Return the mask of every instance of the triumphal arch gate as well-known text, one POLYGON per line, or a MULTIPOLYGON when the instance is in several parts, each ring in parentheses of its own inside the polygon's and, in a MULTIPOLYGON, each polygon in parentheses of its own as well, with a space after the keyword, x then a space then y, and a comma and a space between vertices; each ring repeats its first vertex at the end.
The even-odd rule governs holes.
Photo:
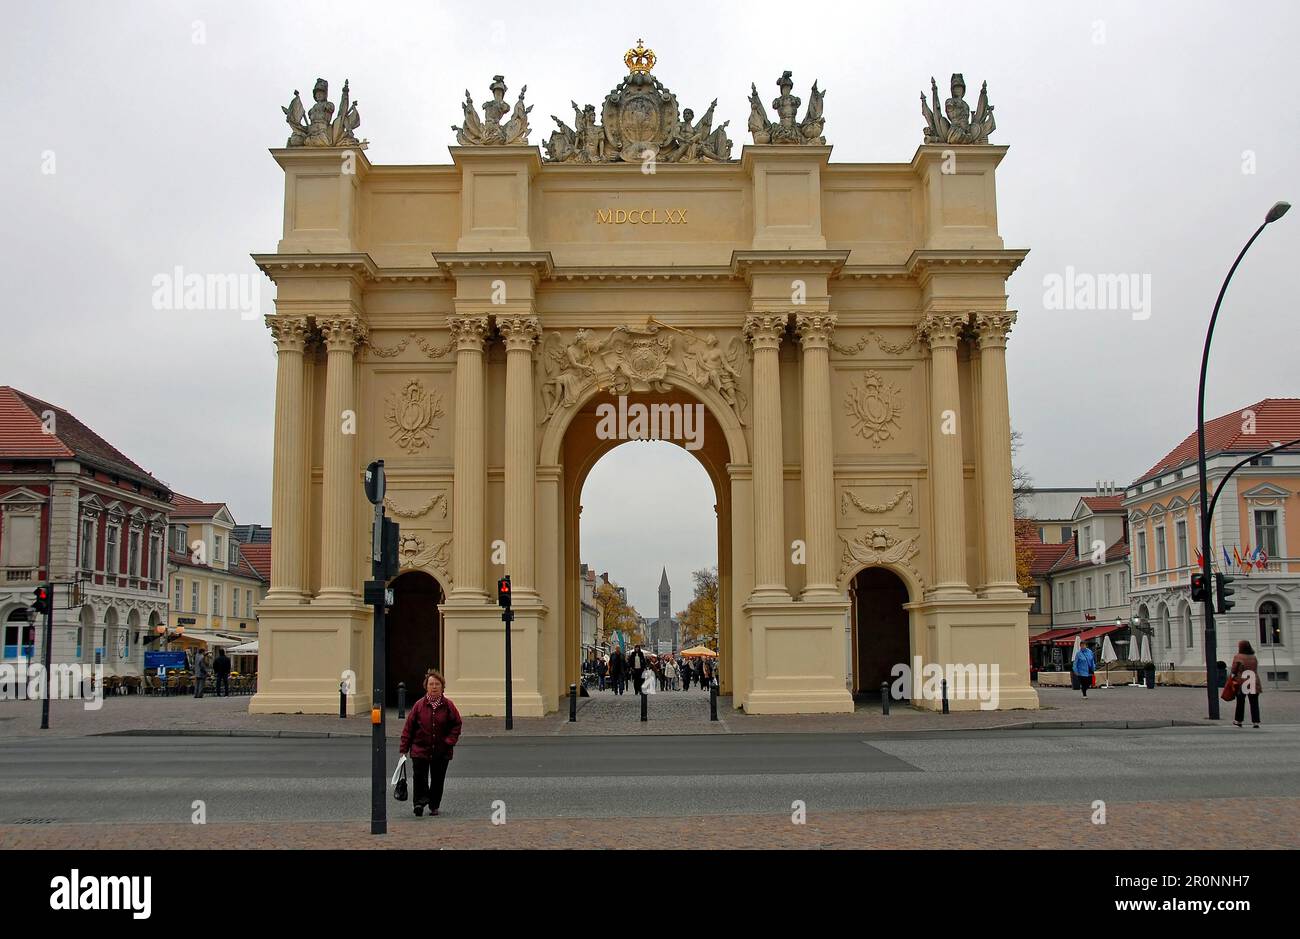
MULTIPOLYGON (((449 693, 467 715, 504 713, 504 631, 492 588, 506 572, 514 582, 513 691, 516 715, 554 712, 579 672, 579 493, 594 462, 624 440, 601 429, 611 410, 657 405, 666 439, 683 413, 703 405, 697 456, 717 490, 721 691, 749 713, 851 711, 856 690, 877 690, 898 662, 997 666, 999 708, 1038 706, 1028 678, 1027 599, 1016 582, 1005 347, 1016 314, 1006 309, 1005 282, 1027 252, 1005 248, 998 232, 993 175, 1007 148, 987 142, 994 123, 984 90, 972 110, 959 74, 944 101, 933 83, 921 142, 908 163, 834 163, 821 90, 814 81, 802 101, 787 71, 765 97, 751 84, 748 142, 737 152, 713 105, 697 116, 664 85, 652 51, 639 46, 624 57, 626 72, 610 93, 539 132, 521 91, 512 103, 504 77, 496 76, 480 109, 469 92, 448 165, 374 165, 346 82, 337 110, 322 79, 308 109, 297 93, 284 111, 292 134, 272 155, 285 172, 284 232, 275 252, 254 257, 278 288, 274 315, 266 317, 277 354, 271 591, 260 609, 260 681, 252 711, 335 711, 341 675, 351 675, 349 708, 370 707, 371 616, 360 595, 369 570, 371 516, 360 476, 369 460, 386 460, 388 514, 401 524, 401 568, 389 617, 388 686, 414 685, 430 665, 446 672, 449 693)), ((865 95, 841 97, 839 120, 865 117, 865 95)), ((939 700, 913 692, 914 705, 939 708, 939 700)))

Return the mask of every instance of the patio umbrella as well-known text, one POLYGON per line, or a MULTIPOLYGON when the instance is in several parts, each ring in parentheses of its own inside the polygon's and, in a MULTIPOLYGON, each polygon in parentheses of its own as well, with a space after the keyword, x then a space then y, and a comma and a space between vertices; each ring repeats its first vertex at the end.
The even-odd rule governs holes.
POLYGON ((1115 651, 1108 634, 1103 639, 1101 655, 1102 661, 1106 668, 1106 681, 1104 687, 1109 688, 1109 664, 1117 659, 1115 651))
POLYGON ((718 654, 704 646, 698 646, 678 653, 684 657, 705 657, 716 658, 718 654))

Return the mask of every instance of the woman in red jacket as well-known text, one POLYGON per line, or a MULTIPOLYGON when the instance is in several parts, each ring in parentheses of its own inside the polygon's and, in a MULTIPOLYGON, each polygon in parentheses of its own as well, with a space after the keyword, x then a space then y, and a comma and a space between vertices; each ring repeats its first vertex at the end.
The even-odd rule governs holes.
POLYGON ((443 695, 445 680, 441 672, 431 668, 426 674, 425 683, 426 695, 414 703, 408 715, 400 740, 399 753, 410 755, 414 770, 414 814, 421 817, 427 804, 431 815, 438 816, 447 768, 462 729, 462 719, 455 705, 443 695))

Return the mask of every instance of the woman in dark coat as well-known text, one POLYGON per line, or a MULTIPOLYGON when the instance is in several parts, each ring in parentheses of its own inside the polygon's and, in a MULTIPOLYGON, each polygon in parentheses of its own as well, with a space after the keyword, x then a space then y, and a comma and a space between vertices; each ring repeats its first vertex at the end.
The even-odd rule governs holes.
POLYGON ((405 755, 409 753, 413 767, 414 783, 414 815, 422 816, 427 805, 432 816, 439 815, 446 771, 462 729, 462 719, 455 705, 443 695, 445 680, 441 672, 431 668, 426 674, 425 683, 426 695, 416 701, 408 714, 399 745, 399 753, 405 755))
POLYGON ((1239 642, 1238 653, 1233 657, 1231 665, 1231 674, 1240 681, 1236 696, 1234 725, 1242 728, 1246 704, 1249 703, 1253 727, 1260 728, 1259 695, 1262 685, 1258 676, 1258 661, 1250 642, 1243 640, 1239 642))

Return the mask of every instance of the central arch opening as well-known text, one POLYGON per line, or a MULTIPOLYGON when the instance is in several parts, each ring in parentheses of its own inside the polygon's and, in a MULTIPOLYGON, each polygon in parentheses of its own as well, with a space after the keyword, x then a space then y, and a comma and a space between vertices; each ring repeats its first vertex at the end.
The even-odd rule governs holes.
POLYGON ((563 544, 561 575, 564 600, 562 621, 563 687, 582 681, 584 663, 618 645, 610 630, 593 635, 592 610, 588 610, 584 642, 584 587, 589 605, 593 586, 603 583, 602 573, 627 593, 640 627, 636 636, 623 634, 625 648, 640 637, 646 650, 658 656, 661 645, 680 667, 680 651, 703 640, 718 657, 710 660, 709 674, 718 674, 721 695, 732 693, 731 485, 728 470, 734 445, 712 408, 676 386, 668 391, 617 396, 598 391, 573 413, 561 444, 563 544), (696 631, 675 622, 695 597, 697 571, 713 573, 716 628, 696 631), (653 440, 654 427, 633 423, 639 407, 643 416, 658 405, 661 416, 674 415, 653 440), (668 604, 661 610, 658 592, 666 576, 668 604), (691 409, 690 424, 675 425, 675 415, 691 409), (673 433, 675 427, 688 431, 683 436, 673 433))

